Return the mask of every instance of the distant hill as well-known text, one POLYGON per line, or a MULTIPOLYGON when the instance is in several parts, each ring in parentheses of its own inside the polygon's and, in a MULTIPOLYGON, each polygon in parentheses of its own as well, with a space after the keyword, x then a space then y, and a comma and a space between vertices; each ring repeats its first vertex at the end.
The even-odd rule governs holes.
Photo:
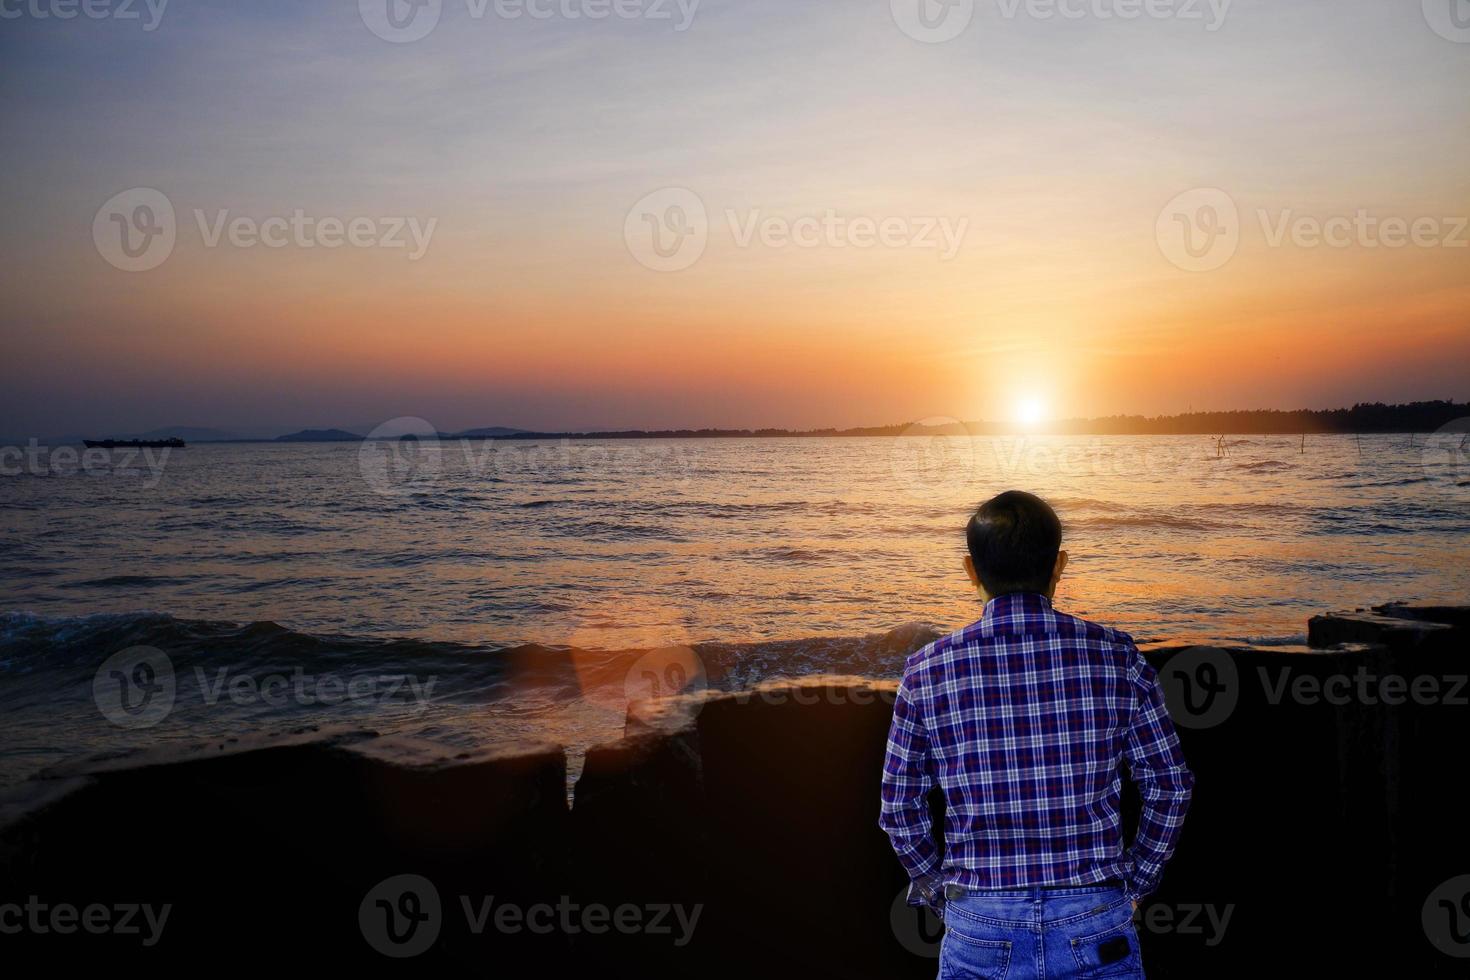
POLYGON ((363 441, 363 436, 345 430, 332 428, 333 429, 307 429, 292 433, 279 436, 273 441, 278 442, 334 442, 363 441))
POLYGON ((496 426, 464 430, 456 433, 448 437, 475 438, 504 438, 523 435, 528 431, 526 430, 496 426))

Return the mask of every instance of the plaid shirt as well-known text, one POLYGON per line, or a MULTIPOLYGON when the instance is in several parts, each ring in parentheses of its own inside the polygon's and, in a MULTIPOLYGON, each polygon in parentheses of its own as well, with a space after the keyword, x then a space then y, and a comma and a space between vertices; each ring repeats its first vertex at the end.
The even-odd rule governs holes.
POLYGON ((982 889, 1085 885, 1119 879, 1133 900, 1151 893, 1174 848, 1189 802, 1193 778, 1180 751, 1155 673, 1127 634, 1057 612, 1041 594, 1017 593, 991 599, 979 621, 910 655, 896 699, 884 769, 880 823, 914 884, 908 902, 941 908, 943 884, 982 889), (1142 811, 1135 841, 1124 851, 1120 823, 1121 765, 1126 764, 1141 793, 1142 811), (931 831, 926 797, 937 780, 947 802, 946 852, 942 865, 931 831))

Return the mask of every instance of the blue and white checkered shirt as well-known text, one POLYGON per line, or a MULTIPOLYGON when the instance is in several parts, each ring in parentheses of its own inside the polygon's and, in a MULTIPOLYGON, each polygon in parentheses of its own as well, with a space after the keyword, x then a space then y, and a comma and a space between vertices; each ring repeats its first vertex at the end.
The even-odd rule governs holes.
POLYGON ((1057 612, 1041 594, 1015 593, 991 599, 979 621, 910 655, 895 705, 883 775, 880 823, 914 884, 909 903, 935 905, 946 883, 979 890, 1085 885, 1119 879, 1134 900, 1152 892, 1173 850, 1190 800, 1193 778, 1186 766, 1155 673, 1129 635, 1057 612), (1141 792, 1142 812, 1133 846, 1123 848, 1119 805, 1124 764, 1141 792), (936 780, 947 802, 943 864, 931 834, 927 797, 936 780))

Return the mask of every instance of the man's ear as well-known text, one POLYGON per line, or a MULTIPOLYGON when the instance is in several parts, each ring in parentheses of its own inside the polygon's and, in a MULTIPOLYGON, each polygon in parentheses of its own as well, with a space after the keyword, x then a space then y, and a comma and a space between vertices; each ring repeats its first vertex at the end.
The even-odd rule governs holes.
POLYGON ((1059 551, 1054 567, 1051 579, 1050 594, 1054 595, 1058 584, 1063 575, 1066 566, 1068 562, 1068 553, 1065 551, 1059 551))
POLYGON ((973 586, 978 590, 983 589, 975 568, 972 557, 967 554, 963 562, 965 570, 973 586))

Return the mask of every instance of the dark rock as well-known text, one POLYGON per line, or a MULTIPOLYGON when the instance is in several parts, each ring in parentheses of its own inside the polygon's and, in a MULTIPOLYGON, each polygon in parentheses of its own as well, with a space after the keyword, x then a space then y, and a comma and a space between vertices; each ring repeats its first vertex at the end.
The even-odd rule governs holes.
POLYGON ((704 908, 694 943, 676 953, 664 949, 662 961, 678 976, 932 976, 936 962, 913 956, 895 942, 889 914, 906 881, 877 822, 880 777, 896 683, 845 677, 811 677, 792 681, 772 681, 740 694, 707 692, 640 704, 630 714, 627 739, 590 752, 573 811, 581 845, 611 861, 615 879, 661 884, 679 901, 695 895, 704 908))
MULTIPOLYGON (((704 926, 702 910, 711 899, 709 855, 722 844, 712 830, 705 798, 696 732, 691 728, 670 732, 645 731, 589 750, 576 789, 570 842, 576 893, 581 901, 613 907, 629 904, 645 907, 672 905, 701 910, 699 928, 704 926)), ((575 939, 579 961, 592 965, 611 962, 637 963, 647 976, 690 976, 693 962, 709 952, 704 946, 676 945, 671 934, 611 933, 601 936, 582 936, 575 939)))
POLYGON ((1359 610, 1313 616, 1308 623, 1308 645, 1315 648, 1325 648, 1344 643, 1377 643, 1396 650, 1447 650, 1456 642, 1454 628, 1447 624, 1359 610))
POLYGON ((1389 617, 1424 621, 1448 625, 1460 630, 1470 630, 1470 606, 1448 606, 1418 605, 1400 602, 1396 602, 1373 607, 1374 612, 1389 617))
MULTIPOLYGON (((235 740, 150 751, 66 767, 22 786, 5 808, 0 845, 6 861, 0 903, 42 894, 50 904, 167 903, 173 908, 157 955, 180 961, 227 951, 236 962, 273 962, 282 957, 321 963, 375 957, 359 927, 358 910, 369 890, 388 877, 412 872, 434 883, 442 900, 444 935, 436 948, 440 955, 474 957, 496 948, 500 934, 469 935, 458 897, 490 894, 528 904, 566 892, 565 756, 559 746, 531 742, 473 754, 364 732, 334 731, 235 740)), ((81 937, 64 952, 86 958, 134 951, 133 939, 111 934, 81 937)), ((55 953, 46 936, 29 936, 38 948, 55 953)))
MULTIPOLYGON (((1196 784, 1183 836, 1158 890, 1140 911, 1140 939, 1150 977, 1242 976, 1257 967, 1263 949, 1285 970, 1329 962, 1337 952, 1301 942, 1303 936, 1335 935, 1340 908, 1312 896, 1339 895, 1354 876, 1359 884, 1383 872, 1380 861, 1370 868, 1343 861, 1349 841, 1342 821, 1351 804, 1342 786, 1342 772, 1354 762, 1341 756, 1339 727, 1347 708, 1315 694, 1336 677, 1377 662, 1383 649, 1358 644, 1329 651, 1241 647, 1159 649, 1148 653, 1170 695, 1170 710, 1196 784), (1203 666, 1217 664, 1219 696, 1228 707, 1183 704, 1175 672, 1188 671, 1197 692, 1209 678, 1203 666), (1222 938, 1204 927, 1208 908, 1230 917, 1222 938), (1186 916, 1194 916, 1191 929, 1178 926, 1186 916)), ((1135 793, 1123 796, 1130 818, 1138 809, 1135 793)))

